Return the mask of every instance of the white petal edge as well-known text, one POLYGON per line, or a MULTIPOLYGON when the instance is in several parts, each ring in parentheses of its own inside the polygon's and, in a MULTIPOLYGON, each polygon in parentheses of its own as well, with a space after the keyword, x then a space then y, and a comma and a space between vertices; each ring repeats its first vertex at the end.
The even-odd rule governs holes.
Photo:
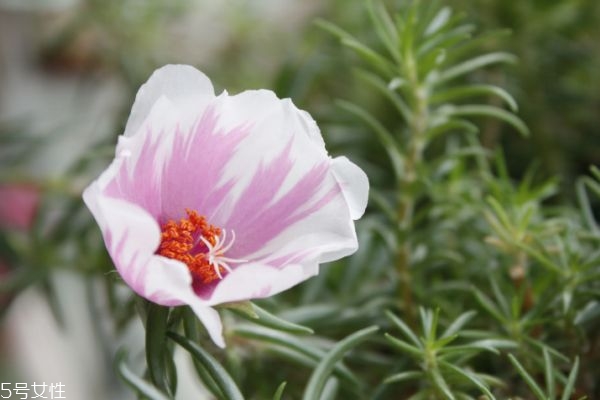
POLYGON ((287 265, 284 269, 279 269, 257 263, 248 263, 240 266, 225 276, 223 280, 217 285, 209 300, 210 305, 268 297, 281 292, 301 282, 318 273, 318 267, 316 268, 312 264, 305 267, 299 264, 287 265))
POLYGON ((125 129, 124 136, 131 136, 136 134, 149 114, 156 101, 162 96, 174 103, 181 116, 190 116, 189 120, 182 121, 183 127, 191 126, 197 116, 201 115, 207 104, 215 98, 214 89, 210 80, 205 74, 191 66, 170 64, 157 69, 150 77, 146 83, 142 85, 138 91, 125 129))
POLYGON ((194 302, 189 305, 200 320, 206 329, 210 337, 216 345, 222 348, 226 346, 223 335, 223 326, 218 312, 212 308, 198 303, 198 302, 194 302))
POLYGON ((362 169, 345 157, 336 157, 331 161, 331 165, 333 173, 340 185, 344 197, 348 205, 352 219, 357 221, 364 213, 368 202, 369 184, 368 177, 362 169))

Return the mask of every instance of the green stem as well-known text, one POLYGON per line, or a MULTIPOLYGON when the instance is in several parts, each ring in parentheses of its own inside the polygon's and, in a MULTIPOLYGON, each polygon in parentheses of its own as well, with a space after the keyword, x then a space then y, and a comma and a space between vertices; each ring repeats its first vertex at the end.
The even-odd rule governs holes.
POLYGON ((414 210, 416 198, 415 191, 415 185, 422 160, 427 123, 429 106, 427 91, 419 81, 414 55, 411 50, 405 57, 405 63, 402 67, 409 83, 409 92, 412 117, 409 122, 409 141, 406 148, 404 174, 399 183, 398 225, 402 242, 399 248, 397 256, 397 270, 399 277, 399 284, 398 291, 403 303, 402 306, 409 326, 414 326, 416 316, 413 298, 411 266, 412 258, 412 244, 410 240, 412 230, 414 210))

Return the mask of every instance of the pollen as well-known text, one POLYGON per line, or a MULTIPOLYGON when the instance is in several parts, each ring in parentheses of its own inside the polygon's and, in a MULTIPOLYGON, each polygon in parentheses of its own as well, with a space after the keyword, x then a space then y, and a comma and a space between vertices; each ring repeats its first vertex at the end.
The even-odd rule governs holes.
POLYGON ((206 284, 222 278, 224 273, 229 271, 229 267, 221 262, 215 262, 213 252, 221 242, 222 229, 208 223, 205 217, 190 209, 186 209, 187 218, 183 218, 178 221, 170 220, 161 226, 161 242, 157 251, 158 255, 177 260, 186 264, 195 281, 206 284))

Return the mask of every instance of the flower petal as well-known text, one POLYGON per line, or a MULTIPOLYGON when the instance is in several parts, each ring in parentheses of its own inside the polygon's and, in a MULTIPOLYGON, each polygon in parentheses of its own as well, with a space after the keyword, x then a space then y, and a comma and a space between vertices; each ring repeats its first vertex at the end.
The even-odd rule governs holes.
POLYGON ((189 305, 198 317, 206 329, 210 337, 217 346, 224 348, 225 346, 225 342, 223 336, 223 326, 218 312, 214 309, 198 302, 194 302, 189 305))
POLYGON ((230 153, 230 159, 221 166, 221 182, 229 183, 217 201, 223 206, 213 213, 209 212, 211 222, 236 234, 236 242, 226 255, 231 258, 249 260, 261 266, 268 269, 259 280, 241 279, 244 290, 240 292, 236 287, 238 274, 244 274, 249 265, 239 265, 222 281, 210 288, 196 288, 196 292, 213 304, 249 298, 256 293, 275 293, 304 280, 318 272, 318 263, 331 261, 353 253, 358 245, 351 215, 357 216, 364 211, 368 184, 366 177, 354 164, 347 160, 332 161, 325 150, 321 136, 315 123, 306 113, 297 109, 290 100, 279 100, 271 91, 248 91, 236 96, 221 96, 210 106, 217 118, 216 126, 224 132, 233 132, 242 125, 245 133, 236 144, 237 148, 230 153), (359 179, 356 184, 348 184, 343 180, 347 177, 359 179), (339 166, 339 178, 334 171, 339 166), (351 206, 346 197, 353 201, 351 206))
POLYGON ((125 136, 133 136, 138 132, 158 99, 163 96, 173 103, 184 119, 182 123, 184 127, 189 127, 210 101, 215 97, 213 87, 209 78, 201 72, 188 65, 167 65, 155 71, 144 85, 138 90, 124 133, 125 136))
POLYGON ((214 287, 209 295, 210 296, 209 305, 215 305, 230 302, 241 301, 267 297, 283 291, 305 280, 307 276, 305 269, 301 264, 288 265, 285 269, 281 270, 267 265, 263 265, 256 263, 252 263, 241 266, 227 275, 219 284, 214 287))
POLYGON ((338 157, 332 160, 332 166, 333 172, 341 187, 344 196, 348 205, 352 219, 357 220, 364 214, 368 202, 369 182, 365 172, 345 157, 338 157))
POLYGON ((108 181, 107 176, 113 173, 118 163, 118 159, 100 178, 84 191, 84 200, 99 224, 108 250, 117 270, 125 282, 139 295, 155 303, 167 306, 190 305, 207 329, 210 336, 217 345, 224 347, 221 322, 217 312, 211 308, 195 294, 192 288, 192 277, 187 267, 181 262, 154 255, 160 241, 160 229, 153 217, 140 207, 127 201, 108 197, 102 194, 102 184, 108 181))

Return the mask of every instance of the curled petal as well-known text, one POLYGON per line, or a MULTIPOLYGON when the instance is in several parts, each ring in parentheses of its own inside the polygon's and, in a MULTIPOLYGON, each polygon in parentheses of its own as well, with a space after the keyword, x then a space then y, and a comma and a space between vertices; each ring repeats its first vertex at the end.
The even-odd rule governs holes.
POLYGON ((338 157, 332 160, 332 169, 335 176, 339 183, 349 208, 352 219, 357 220, 364 214, 368 202, 369 182, 365 172, 345 157, 338 157))

